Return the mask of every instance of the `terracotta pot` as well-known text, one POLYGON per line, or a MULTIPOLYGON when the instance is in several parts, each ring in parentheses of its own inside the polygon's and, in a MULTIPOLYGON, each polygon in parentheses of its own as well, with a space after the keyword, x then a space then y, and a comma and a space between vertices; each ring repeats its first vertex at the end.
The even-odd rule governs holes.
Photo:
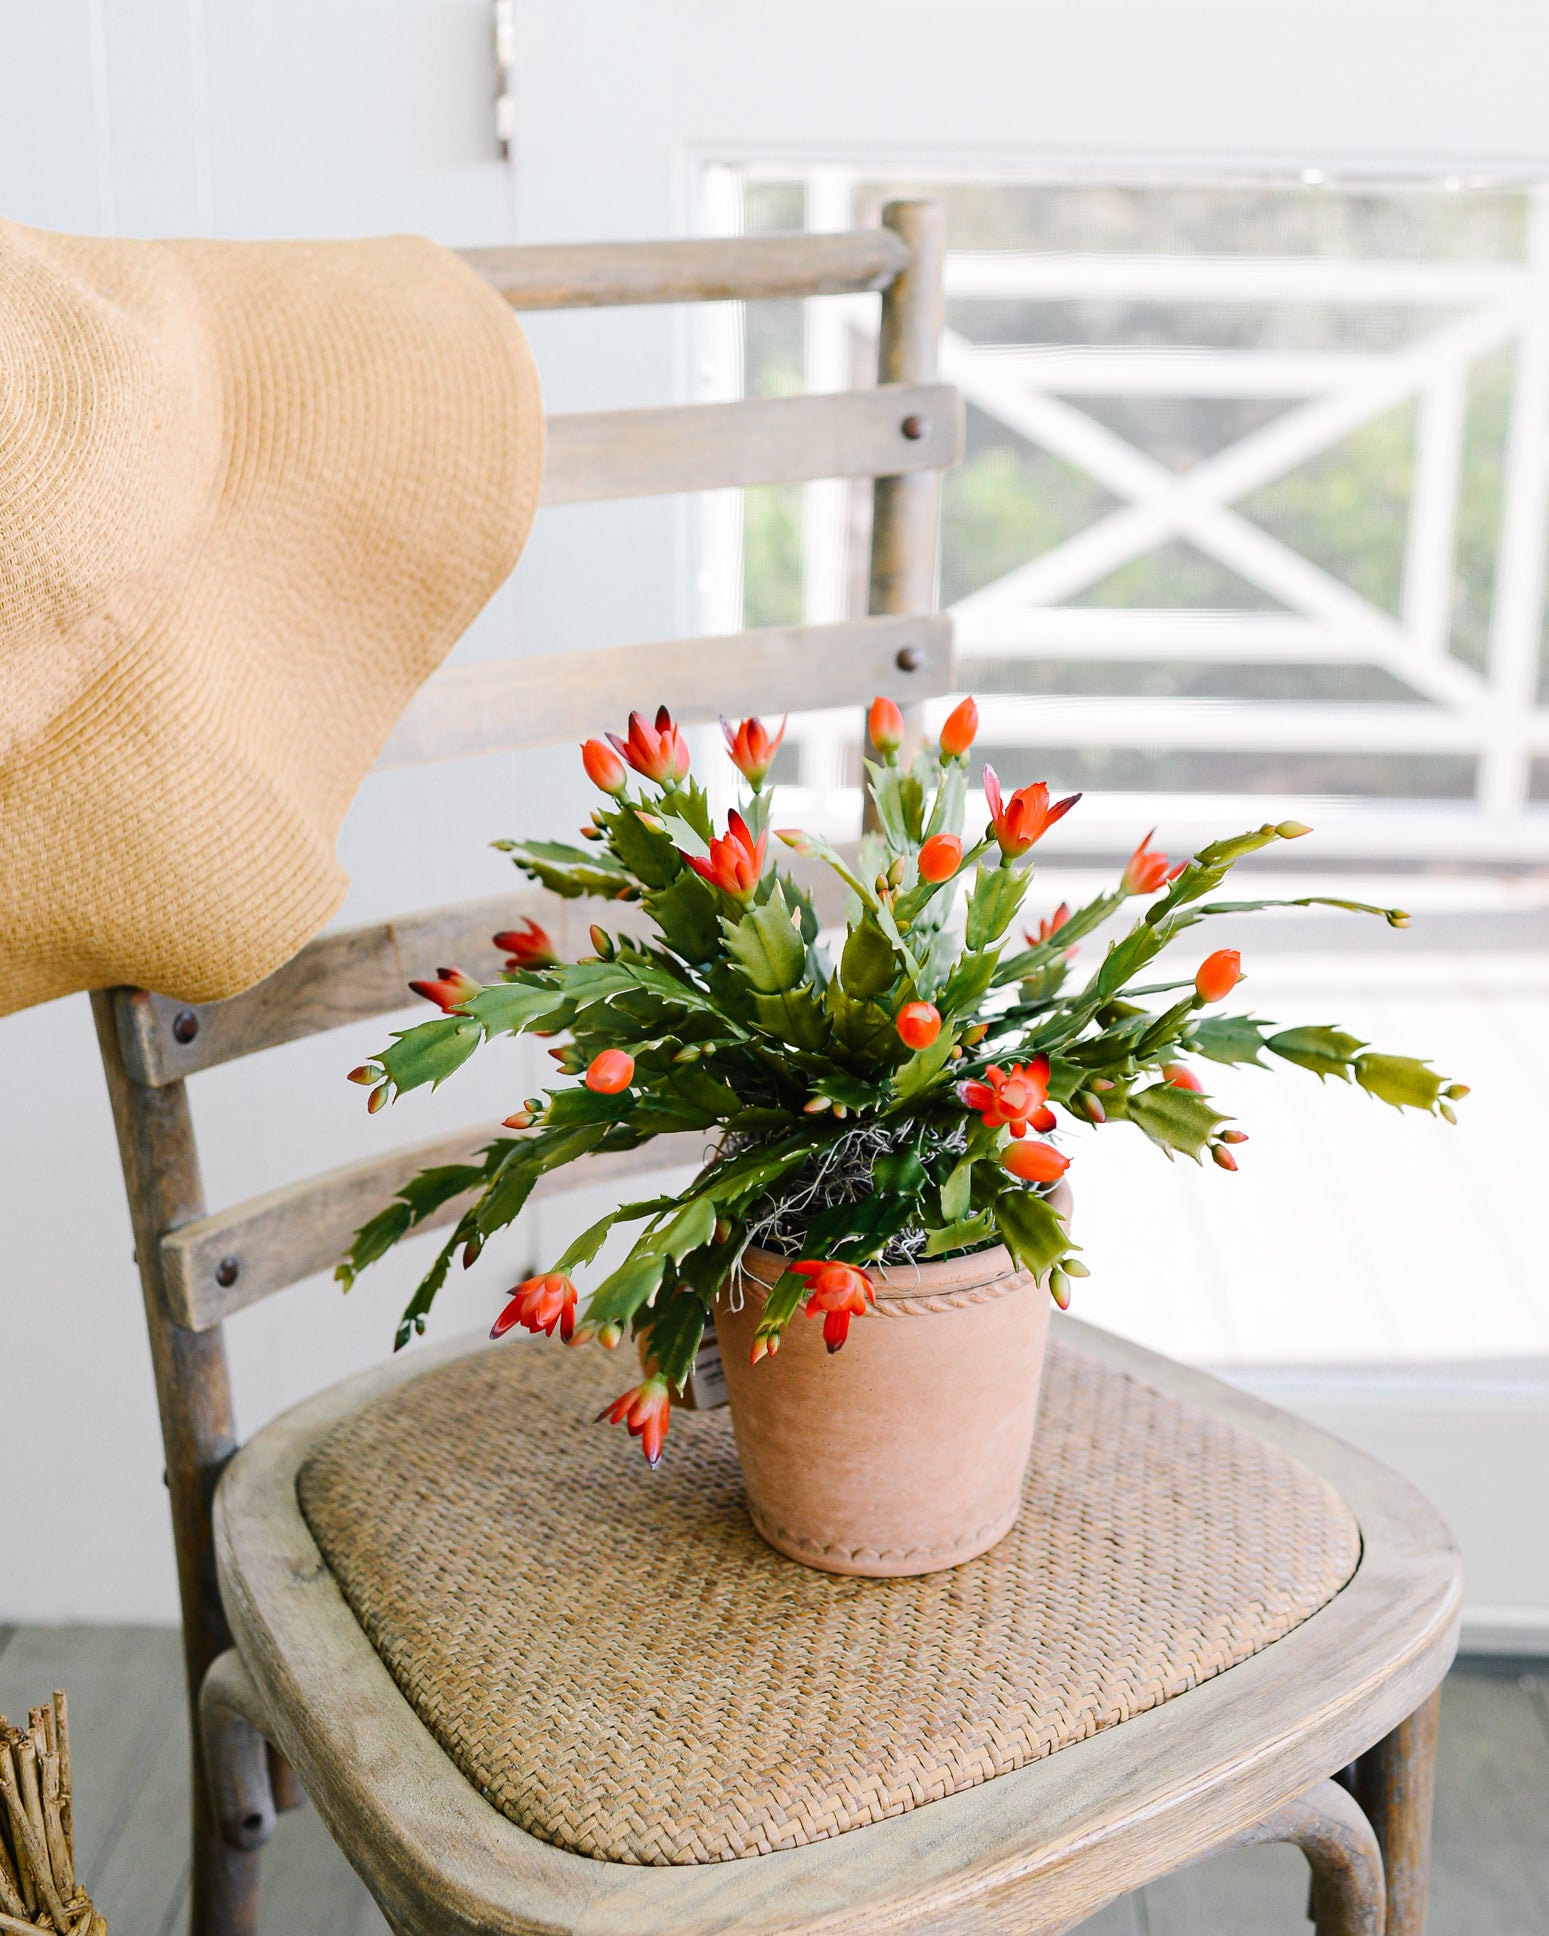
POLYGON ((1018 1517, 1033 1431, 1052 1299, 997 1246, 962 1258, 872 1270, 877 1311, 852 1322, 846 1344, 831 1356, 824 1347, 821 1323, 797 1312, 775 1357, 749 1362, 756 1324, 784 1260, 758 1249, 746 1253, 740 1283, 721 1295, 715 1315, 750 1514, 759 1533, 782 1554, 824 1571, 882 1577, 924 1574, 967 1561, 1002 1539, 1018 1517))

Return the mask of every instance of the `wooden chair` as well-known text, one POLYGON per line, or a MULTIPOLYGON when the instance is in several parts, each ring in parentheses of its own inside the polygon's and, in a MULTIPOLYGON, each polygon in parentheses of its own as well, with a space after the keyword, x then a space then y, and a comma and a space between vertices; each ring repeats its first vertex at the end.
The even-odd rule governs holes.
MULTIPOLYGON (((320 938, 249 994, 201 1009, 128 988, 93 997, 134 1227, 154 1359, 178 1559, 190 1698, 205 1720, 194 1732, 193 1936, 242 1936, 256 1927, 258 1848, 300 1782, 402 1936, 481 1931, 673 1932, 1064 1930, 1118 1894, 1225 1846, 1283 1838, 1307 1850, 1321 1931, 1421 1936, 1437 1687, 1455 1645, 1460 1575, 1443 1526, 1407 1485, 1308 1426, 1105 1335, 1066 1324, 1062 1348, 1085 1390, 1170 1408, 1201 1444, 1237 1446, 1267 1485, 1301 1487, 1350 1556, 1289 1629, 1183 1671, 1201 1685, 1149 1685, 1101 1714, 1074 1704, 1058 1750, 943 1797, 907 1796, 890 1819, 734 1861, 596 1860, 527 1831, 479 1790, 384 1665, 397 1613, 385 1602, 371 1636, 342 1590, 375 1592, 370 1554, 331 1570, 297 1489, 322 1486, 340 1433, 384 1432, 439 1379, 581 1375, 582 1355, 541 1347, 422 1347, 297 1409, 237 1451, 221 1323, 239 1309, 333 1264, 354 1226, 420 1165, 478 1147, 487 1130, 391 1154, 212 1213, 204 1205, 185 1083, 201 1069, 403 1005, 405 972, 445 960, 492 968, 491 931, 533 911, 578 953, 584 915, 530 891, 320 938)), ((864 702, 877 691, 910 703, 953 688, 950 622, 931 613, 938 475, 962 450, 961 400, 933 380, 942 309, 940 210, 903 202, 872 232, 714 242, 471 251, 471 260, 519 309, 883 292, 878 387, 852 394, 565 417, 552 421, 545 503, 833 477, 875 477, 869 616, 854 621, 442 671, 410 706, 382 759, 396 765, 577 739, 617 712, 620 695, 671 705, 684 718, 864 702)), ((684 1422, 691 1454, 725 1475, 724 1415, 684 1422)), ((1199 1505, 1200 1524, 1240 1507, 1231 1477, 1199 1505)), ((348 1537, 381 1529, 376 1498, 343 1511, 348 1537)), ((1108 1673, 1126 1685, 1122 1620, 1104 1642, 1108 1673)), ((878 1619, 915 1583, 866 1587, 878 1619)), ((660 1143, 613 1166, 666 1164, 682 1153, 660 1143)), ((749 1580, 776 1562, 743 1547, 749 1580)), ((595 1183, 609 1174, 597 1161, 565 1181, 595 1183)), ((993 1553, 941 1581, 1008 1563, 993 1553)), ((436 1698, 457 1714, 460 1691, 441 1682, 436 1698)), ((944 1645, 966 1641, 938 1611, 944 1645)))

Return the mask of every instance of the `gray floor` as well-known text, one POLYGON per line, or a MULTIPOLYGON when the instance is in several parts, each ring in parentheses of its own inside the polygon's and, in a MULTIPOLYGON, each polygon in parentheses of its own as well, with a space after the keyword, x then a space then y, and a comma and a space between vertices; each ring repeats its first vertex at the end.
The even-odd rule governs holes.
MULTIPOLYGON (((176 1636, 163 1628, 0 1628, 0 1710, 17 1716, 61 1684, 70 1692, 75 1742, 78 1851, 81 1868, 116 1936, 171 1936, 183 1926, 187 1886, 184 1809, 186 1750, 176 1636)), ((1452 1673, 1444 1692, 1430 1936, 1544 1936, 1549 1929, 1549 1662, 1529 1673, 1522 1664, 1470 1662, 1452 1673)), ((1083 1936, 1307 1936, 1304 1866, 1296 1851, 1266 1848, 1221 1858, 1124 1898, 1082 1926, 1083 1936)), ((264 1863, 263 1936, 384 1936, 385 1926, 355 1876, 309 1811, 283 1818, 264 1863)))

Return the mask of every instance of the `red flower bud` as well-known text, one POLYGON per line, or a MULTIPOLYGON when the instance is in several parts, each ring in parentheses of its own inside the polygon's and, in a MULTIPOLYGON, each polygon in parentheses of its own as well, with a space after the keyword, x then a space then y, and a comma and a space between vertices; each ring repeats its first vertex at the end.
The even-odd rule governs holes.
POLYGON ((1051 1145, 1042 1141, 1030 1140, 1011 1144, 1001 1154, 999 1159, 1003 1168, 1022 1181, 1033 1183, 1048 1183, 1058 1181, 1069 1167, 1069 1159, 1051 1145))
POLYGON ((805 1260, 792 1264, 791 1269, 806 1280, 810 1294, 804 1309, 807 1316, 824 1315, 823 1338, 830 1355, 840 1349, 847 1339, 851 1318, 867 1314, 868 1303, 875 1304, 875 1294, 869 1277, 864 1270, 836 1261, 805 1260))
POLYGON ((756 842, 741 814, 734 808, 729 814, 727 835, 711 838, 708 858, 684 854, 687 865, 712 884, 735 899, 746 900, 754 893, 762 874, 768 833, 760 834, 756 842))
POLYGON ((1004 801, 995 770, 986 763, 984 770, 984 787, 991 818, 988 831, 997 841, 1006 859, 1014 859, 1027 852, 1049 828, 1080 800, 1078 793, 1051 805, 1048 785, 1041 782, 1016 790, 1009 801, 1004 801))
POLYGON ((565 1342, 571 1342, 578 1293, 569 1276, 557 1272, 528 1278, 510 1293, 510 1301, 495 1321, 490 1334, 492 1339, 500 1338, 516 1325, 522 1325, 531 1332, 552 1336, 557 1325, 565 1342))
POLYGON ((785 733, 787 721, 783 720, 778 732, 771 737, 761 720, 756 717, 747 718, 734 728, 723 716, 721 722, 731 761, 755 788, 760 787, 772 764, 785 733))
POLYGON ((1179 863, 1170 869, 1166 855, 1150 848, 1149 844, 1155 830, 1145 836, 1127 863, 1120 884, 1120 893, 1129 896, 1153 893, 1182 873, 1185 863, 1179 863))
POLYGON ((1235 1157, 1230 1150, 1218 1143, 1212 1147, 1212 1157, 1217 1166, 1226 1171, 1233 1172, 1237 1171, 1238 1165, 1235 1157))
POLYGON ((593 1058, 586 1071, 585 1086, 594 1092, 602 1094, 616 1094, 628 1087, 634 1078, 635 1061, 627 1052, 617 1049, 606 1049, 593 1058))
POLYGON ((1223 949, 1214 952, 1202 963, 1195 977, 1196 993, 1203 1002, 1213 1002, 1221 1000, 1231 992, 1241 978, 1241 962, 1239 950, 1223 949))
POLYGON ((886 697, 880 696, 874 699, 868 715, 868 732, 873 748, 885 755, 895 754, 901 745, 904 735, 904 723, 902 713, 896 702, 886 697))
POLYGON ((918 868, 921 879, 931 884, 940 884, 955 875, 961 863, 963 849, 961 839, 949 834, 938 834, 927 840, 919 851, 918 868))
POLYGON ((1057 1118, 1054 1111, 1046 1104, 1042 1104, 1032 1112, 1028 1119, 1029 1126, 1042 1134, 1048 1134, 1057 1127, 1057 1118))
POLYGON ((963 757, 972 745, 978 731, 979 715, 975 700, 970 696, 961 701, 944 722, 940 734, 940 747, 943 754, 955 758, 963 757))
POLYGON ((1162 1066, 1161 1073, 1167 1083, 1182 1090, 1203 1094, 1203 1086, 1198 1077, 1184 1064, 1174 1062, 1162 1066))
POLYGON ((521 927, 498 932, 493 937, 494 946, 508 956, 505 966, 509 970, 535 970, 557 965, 558 959, 552 940, 544 928, 529 917, 525 919, 521 927))
POLYGON ((439 979, 413 980, 408 985, 411 991, 435 1003, 445 1012, 449 1013, 457 1010, 473 996, 481 992, 483 986, 455 967, 442 967, 437 970, 439 979))
POLYGON ((915 1051, 926 1049, 938 1038, 941 1028, 941 1016, 935 1006, 927 1002, 917 1001, 905 1005, 899 1012, 896 1021, 897 1033, 906 1046, 915 1051))
POLYGON ((1025 931, 1024 938, 1029 947, 1040 946, 1047 943, 1069 920, 1071 911, 1067 902, 1062 902, 1050 916, 1039 921, 1036 931, 1025 931))
POLYGON ((654 729, 638 711, 630 713, 628 737, 622 738, 610 733, 607 738, 626 762, 645 777, 664 787, 673 786, 687 775, 690 761, 687 746, 667 707, 658 708, 654 729))
POLYGON ((659 1464, 670 1421, 670 1393, 666 1380, 656 1373, 622 1395, 598 1414, 598 1422, 625 1423, 631 1436, 639 1437, 646 1460, 653 1469, 659 1464))
POLYGON ((607 743, 601 739, 593 738, 584 742, 581 749, 583 766, 587 775, 599 789, 610 795, 617 797, 625 791, 627 784, 627 773, 623 762, 607 743))
POLYGON ((373 1089, 367 1100, 367 1106, 368 1114, 374 1115, 387 1105, 390 1098, 389 1085, 384 1082, 378 1087, 373 1089))
POLYGON ((363 1086, 372 1086, 382 1079, 383 1071, 379 1065, 372 1063, 367 1063, 358 1066, 349 1072, 346 1079, 352 1083, 363 1086))

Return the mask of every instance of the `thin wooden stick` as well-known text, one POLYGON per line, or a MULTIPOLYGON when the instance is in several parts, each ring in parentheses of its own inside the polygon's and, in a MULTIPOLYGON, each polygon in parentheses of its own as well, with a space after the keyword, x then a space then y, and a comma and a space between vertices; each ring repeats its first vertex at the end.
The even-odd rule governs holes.
POLYGON ((21 1896, 20 1883, 6 1848, 4 1835, 0 1835, 0 1909, 16 1917, 25 1916, 28 1907, 21 1896))
MULTIPOLYGON (((39 1900, 37 1888, 23 1839, 12 1826, 12 1845, 15 1852, 15 1863, 26 1911, 29 1915, 36 1912, 39 1900)), ((5 1793, 5 1784, 9 1783, 11 1791, 19 1795, 15 1757, 15 1746, 23 1738, 17 1730, 11 1729, 5 1739, 0 1741, 0 1793, 5 1793)))
POLYGON ((47 1936, 40 1925, 31 1921, 20 1920, 6 1913, 0 1913, 0 1932, 4 1932, 4 1936, 47 1936))
POLYGON ((42 1780, 42 1802, 46 1847, 57 1888, 62 1898, 68 1903, 76 1894, 76 1883, 70 1851, 63 1830, 60 1809, 60 1784, 59 1761, 57 1752, 51 1752, 41 1764, 42 1780))
POLYGON ((73 1793, 67 1696, 64 1690, 56 1689, 52 1695, 58 1744, 60 1771, 60 1805, 61 1819, 69 1851, 72 1873, 75 1865, 75 1851, 73 1809, 73 1793))
POLYGON ((60 1931, 65 1928, 68 1920, 49 1871, 46 1853, 35 1831, 16 1784, 6 1775, 0 1775, 0 1795, 10 1812, 13 1828, 20 1846, 25 1852, 40 1899, 60 1931))
POLYGON ((35 1739, 28 1733, 16 1749, 16 1760, 20 1796, 41 1860, 40 1864, 29 1845, 28 1855, 35 1868, 38 1888, 45 1905, 52 1911, 53 1901, 60 1899, 48 1856, 39 1782, 35 1739))

